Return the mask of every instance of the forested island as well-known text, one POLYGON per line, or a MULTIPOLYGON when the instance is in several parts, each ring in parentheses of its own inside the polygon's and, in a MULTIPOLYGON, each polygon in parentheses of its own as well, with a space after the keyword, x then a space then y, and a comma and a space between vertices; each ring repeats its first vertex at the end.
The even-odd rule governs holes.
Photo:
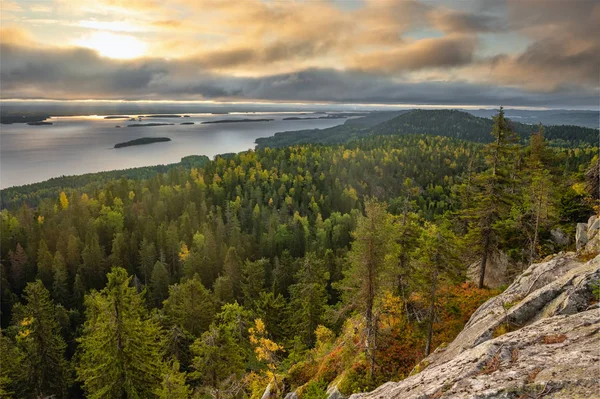
POLYGON ((183 117, 181 115, 173 114, 150 114, 152 115, 147 115, 142 117, 151 118, 179 118, 183 117))
POLYGON ((193 125, 196 123, 192 122, 184 122, 180 123, 180 125, 193 125))
POLYGON ((139 145, 143 145, 155 143, 160 142, 166 142, 171 141, 171 139, 167 137, 144 137, 124 142, 115 144, 114 148, 120 148, 139 145))
MULTIPOLYGON (((593 215, 598 198, 588 171, 598 167, 597 148, 557 127, 551 140, 544 125, 534 126, 526 137, 520 137, 500 109, 484 139, 467 133, 461 139, 448 135, 410 134, 397 129, 370 130, 349 140, 323 145, 319 140, 283 147, 266 147, 195 163, 184 163, 139 174, 112 174, 97 183, 94 176, 78 176, 2 191, 1 246, 2 284, 0 354, 0 388, 16 397, 46 397, 123 396, 122 378, 128 380, 127 391, 144 398, 261 397, 267 387, 281 398, 292 391, 304 398, 323 398, 330 383, 343 396, 370 390, 387 381, 401 380, 428 367, 420 360, 453 340, 480 305, 500 292, 499 286, 486 283, 497 266, 486 262, 501 253, 507 260, 507 282, 532 263, 560 251, 574 249, 574 240, 559 240, 555 236, 575 237, 574 224, 593 215)), ((499 324, 489 335, 504 335, 515 326, 499 324)), ((455 123, 440 117, 438 133, 455 123)), ((514 302, 502 302, 499 314, 509 311, 514 302)), ((538 278, 534 277, 524 290, 531 290, 538 278)), ((362 133, 365 120, 352 128, 362 133)), ((547 345, 564 341, 552 336, 547 345)))
POLYGON ((275 120, 273 119, 224 119, 226 120, 205 121, 201 123, 204 124, 211 124, 230 123, 253 122, 267 122, 275 120))
POLYGON ((52 122, 38 121, 34 121, 32 122, 27 122, 27 125, 34 126, 42 126, 53 125, 53 123, 52 122))
POLYGON ((108 116, 105 116, 104 119, 109 119, 107 120, 114 119, 127 119, 131 118, 129 116, 117 115, 112 115, 108 116))

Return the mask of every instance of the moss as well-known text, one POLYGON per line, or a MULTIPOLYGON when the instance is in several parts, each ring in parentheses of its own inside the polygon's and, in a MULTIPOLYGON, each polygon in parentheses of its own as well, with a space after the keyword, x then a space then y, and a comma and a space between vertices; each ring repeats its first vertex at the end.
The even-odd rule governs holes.
POLYGON ((409 376, 415 375, 419 373, 425 369, 429 364, 429 362, 425 360, 423 360, 417 364, 410 373, 409 376))

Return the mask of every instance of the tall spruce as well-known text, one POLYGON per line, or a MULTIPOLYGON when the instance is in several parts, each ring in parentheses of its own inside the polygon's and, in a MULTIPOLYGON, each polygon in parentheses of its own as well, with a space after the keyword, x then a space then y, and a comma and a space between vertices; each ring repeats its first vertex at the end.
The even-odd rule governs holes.
POLYGON ((61 329, 56 317, 56 309, 50 297, 50 294, 40 279, 27 285, 24 291, 26 304, 15 310, 15 320, 18 325, 19 332, 17 338, 17 344, 23 355, 23 367, 21 371, 26 381, 28 396, 35 397, 48 397, 53 395, 61 398, 66 396, 69 380, 69 365, 65 358, 66 345, 60 333, 61 329))
POLYGON ((433 327, 436 317, 436 310, 439 299, 438 292, 442 281, 455 282, 462 276, 461 263, 459 256, 460 250, 459 239, 446 226, 427 223, 424 228, 423 233, 418 244, 417 259, 419 265, 416 269, 417 285, 422 293, 422 297, 427 299, 428 304, 426 324, 427 328, 425 354, 430 355, 433 336, 433 327))
POLYGON ((324 262, 313 253, 308 253, 300 261, 300 269, 296 275, 297 283, 289 287, 291 297, 290 304, 296 327, 295 331, 302 339, 304 343, 308 347, 312 346, 315 341, 315 329, 322 323, 327 303, 327 285, 329 278, 329 274, 326 269, 324 262))
POLYGON ((99 292, 94 291, 85 297, 86 317, 82 336, 79 340, 79 365, 76 370, 88 398, 144 398, 153 397, 153 393, 158 387, 162 379, 163 367, 160 350, 160 329, 156 322, 148 317, 143 296, 130 286, 132 280, 124 268, 113 268, 107 276, 108 282, 105 288, 99 292))
POLYGON ((475 192, 471 202, 473 206, 465 211, 470 223, 469 237, 480 253, 480 267, 478 285, 481 289, 484 285, 487 261, 493 251, 497 250, 498 242, 498 228, 497 223, 508 214, 514 197, 515 177, 515 163, 518 146, 515 144, 518 138, 511 128, 508 121, 505 117, 502 106, 497 115, 493 117, 494 125, 491 133, 495 140, 485 147, 485 160, 487 169, 474 177, 473 182, 475 192))
POLYGON ((382 294, 383 280, 386 269, 386 257, 393 252, 394 228, 391 215, 387 212, 384 204, 371 199, 365 202, 365 216, 360 216, 357 221, 357 226, 353 233, 354 241, 348 255, 349 267, 344 273, 344 278, 339 286, 342 291, 342 296, 345 303, 353 307, 363 314, 365 321, 365 350, 369 363, 369 376, 373 378, 376 364, 377 323, 374 313, 375 300, 382 294))

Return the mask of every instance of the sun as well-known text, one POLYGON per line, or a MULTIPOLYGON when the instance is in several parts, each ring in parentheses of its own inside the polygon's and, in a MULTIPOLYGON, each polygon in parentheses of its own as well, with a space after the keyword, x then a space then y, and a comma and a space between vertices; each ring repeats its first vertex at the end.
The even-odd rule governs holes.
POLYGON ((75 42, 75 44, 84 47, 97 51, 100 55, 111 58, 120 59, 129 59, 141 57, 146 53, 147 47, 145 43, 134 37, 129 35, 115 34, 116 33, 98 31, 88 35, 81 39, 75 42))

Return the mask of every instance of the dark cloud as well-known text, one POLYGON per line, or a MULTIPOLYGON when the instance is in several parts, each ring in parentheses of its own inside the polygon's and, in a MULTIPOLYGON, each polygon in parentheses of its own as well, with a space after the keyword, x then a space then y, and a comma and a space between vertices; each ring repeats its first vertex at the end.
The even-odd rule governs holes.
POLYGON ((433 25, 442 31, 450 33, 471 34, 479 33, 496 32, 506 29, 505 23, 495 15, 483 14, 476 14, 447 9, 443 10, 435 10, 430 15, 430 19, 433 25))
POLYGON ((329 69, 310 69, 299 72, 252 78, 233 77, 216 74, 198 67, 195 60, 168 61, 152 59, 132 61, 117 61, 99 57, 91 51, 77 50, 53 50, 4 44, 0 48, 3 59, 0 70, 1 98, 108 99, 196 100, 201 99, 225 100, 366 103, 391 103, 469 105, 546 106, 584 107, 597 105, 597 94, 593 91, 562 87, 551 93, 531 93, 520 89, 462 82, 446 82, 402 83, 393 78, 360 71, 341 71, 329 69))
POLYGON ((468 36, 453 36, 440 38, 424 39, 408 44, 395 50, 375 52, 364 55, 353 57, 352 66, 365 71, 391 73, 417 70, 427 68, 454 67, 467 64, 472 61, 476 47, 476 38, 468 36))

